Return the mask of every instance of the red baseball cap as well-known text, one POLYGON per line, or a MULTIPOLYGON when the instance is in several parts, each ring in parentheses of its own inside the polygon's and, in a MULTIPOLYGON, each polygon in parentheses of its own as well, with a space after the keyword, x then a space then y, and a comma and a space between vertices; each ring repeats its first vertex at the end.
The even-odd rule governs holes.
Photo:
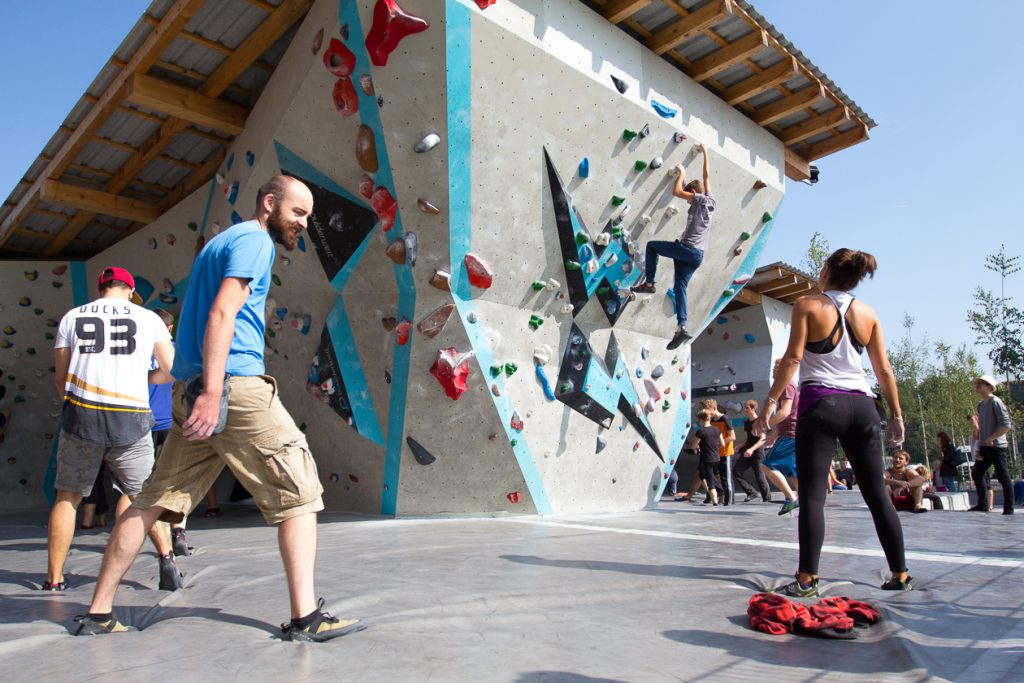
POLYGON ((128 270, 118 267, 106 267, 101 272, 98 282, 97 289, 101 288, 105 284, 114 281, 119 281, 128 285, 131 289, 135 290, 135 282, 133 277, 128 270))

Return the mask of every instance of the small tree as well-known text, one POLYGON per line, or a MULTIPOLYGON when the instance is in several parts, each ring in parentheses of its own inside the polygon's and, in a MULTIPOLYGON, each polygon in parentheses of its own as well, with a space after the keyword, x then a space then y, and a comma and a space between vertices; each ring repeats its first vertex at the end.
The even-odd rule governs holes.
POLYGON ((1005 281, 1008 276, 1020 271, 1020 256, 1006 256, 1005 245, 1001 245, 1000 250, 997 254, 987 256, 985 267, 1000 275, 1000 293, 998 297, 992 292, 977 286, 974 293, 975 307, 967 313, 967 321, 979 338, 978 342, 989 348, 989 356, 996 374, 1004 376, 1008 382, 1011 377, 1019 379, 1024 372, 1024 310, 1011 305, 1012 297, 1005 296, 1005 281))
POLYGON ((811 237, 809 245, 805 256, 800 265, 809 273, 816 276, 820 271, 831 253, 829 242, 820 232, 815 231, 811 237))

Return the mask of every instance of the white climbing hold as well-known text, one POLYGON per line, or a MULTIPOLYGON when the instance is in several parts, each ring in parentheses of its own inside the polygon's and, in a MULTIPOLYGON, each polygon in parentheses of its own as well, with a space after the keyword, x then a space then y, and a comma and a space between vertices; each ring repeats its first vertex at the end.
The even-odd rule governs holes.
POLYGON ((561 283, 553 278, 548 280, 545 286, 548 291, 555 291, 561 288, 561 283))
POLYGON ((597 271, 599 266, 597 261, 594 259, 589 260, 584 267, 585 271, 589 274, 592 274, 597 271))
POLYGON ((644 215, 641 215, 640 221, 642 225, 646 225, 650 223, 652 219, 651 215, 646 214, 642 214, 644 215))
POLYGON ((566 304, 562 306, 561 311, 563 314, 570 314, 572 313, 574 309, 573 305, 569 304, 566 304))
POLYGON ((678 214, 678 208, 673 205, 671 205, 666 208, 665 212, 667 216, 672 217, 678 214))
POLYGON ((613 254, 607 259, 606 264, 608 266, 614 265, 618 261, 618 257, 617 254, 613 254))
POLYGON ((533 358, 536 364, 542 365, 542 366, 547 364, 553 354, 552 348, 548 345, 544 344, 535 348, 533 352, 533 358))
POLYGON ((610 233, 602 232, 594 239, 594 243, 599 246, 609 246, 611 237, 610 233))
POLYGON ((440 137, 435 133, 429 133, 422 138, 414 147, 414 151, 418 153, 424 153, 429 151, 436 147, 440 142, 440 137))

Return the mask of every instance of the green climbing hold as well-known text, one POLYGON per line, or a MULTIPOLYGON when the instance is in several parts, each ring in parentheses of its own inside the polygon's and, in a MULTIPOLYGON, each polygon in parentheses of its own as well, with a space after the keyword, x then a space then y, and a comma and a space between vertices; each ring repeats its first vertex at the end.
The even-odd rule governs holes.
POLYGON ((187 226, 189 230, 193 231, 194 232, 198 231, 198 225, 193 221, 194 222, 189 222, 187 226))
POLYGON ((581 246, 585 245, 589 243, 589 238, 586 234, 582 233, 577 233, 575 237, 577 245, 581 246))
POLYGON ((53 334, 49 332, 45 333, 45 339, 50 340, 54 340, 55 338, 53 334))
POLYGON ((489 369, 491 376, 495 378, 501 374, 503 370, 502 366, 498 365, 492 365, 489 369))
POLYGON ((36 353, 36 349, 33 347, 30 347, 26 348, 26 353, 31 356, 34 356, 36 353))
POLYGON ((570 260, 565 261, 565 268, 567 272, 574 271, 580 271, 582 268, 579 262, 570 260))
POLYGON ((772 219, 772 215, 768 212, 767 211, 763 213, 762 220, 763 223, 767 223, 771 221, 772 219))
POLYGON ((665 399, 662 405, 662 411, 664 412, 669 410, 671 406, 669 401, 665 399))
POLYGON ((56 320, 52 319, 47 319, 46 323, 48 327, 57 327, 58 323, 56 320))
POLYGON ((597 294, 604 295, 610 294, 612 291, 611 287, 607 286, 601 286, 596 290, 597 294))
POLYGON ((514 447, 518 445, 518 440, 516 439, 511 439, 510 443, 512 447, 514 447))
POLYGON ((648 165, 646 161, 641 160, 637 160, 634 165, 635 172, 642 172, 647 169, 648 165))
POLYGON ((510 362, 506 362, 503 368, 506 376, 511 376, 516 372, 518 368, 517 364, 510 362))
POLYGON ((532 289, 535 291, 540 291, 544 289, 546 285, 546 283, 542 281, 534 281, 532 284, 532 289))
POLYGON ((25 398, 21 395, 19 394, 14 397, 14 402, 17 403, 25 403, 25 398))
POLYGON ((741 232, 740 236, 740 240, 743 241, 749 240, 751 236, 749 232, 743 231, 745 232, 741 232))
POLYGON ((63 283, 59 281, 52 281, 51 284, 53 288, 58 289, 63 287, 63 283))
POLYGON ((560 393, 565 393, 570 391, 571 387, 569 383, 564 383, 560 385, 559 390, 560 393))
POLYGON ((674 365, 678 364, 679 360, 678 356, 674 356, 671 361, 671 364, 674 365))
POLYGON ((623 230, 621 227, 617 227, 612 229, 612 236, 615 238, 621 238, 623 234, 623 230))
POLYGON ((735 290, 731 289, 733 288, 729 288, 725 290, 724 291, 722 295, 724 297, 731 297, 735 295, 735 290))
POLYGON ((637 137, 638 133, 629 129, 625 129, 623 133, 623 139, 627 141, 631 141, 637 137))
POLYGON ((33 311, 34 314, 38 316, 38 315, 42 315, 45 311, 41 308, 35 308, 33 311))
POLYGON ((276 334, 273 330, 268 328, 266 331, 267 336, 271 338, 276 338, 276 334))
POLYGON ((535 331, 544 323, 543 319, 535 315, 531 315, 529 322, 530 328, 535 331))
POLYGON ((611 202, 613 206, 618 206, 622 205, 625 201, 625 197, 615 196, 613 195, 611 202))
POLYGON ((272 281, 274 285, 281 286, 282 282, 278 275, 274 274, 272 274, 272 281))

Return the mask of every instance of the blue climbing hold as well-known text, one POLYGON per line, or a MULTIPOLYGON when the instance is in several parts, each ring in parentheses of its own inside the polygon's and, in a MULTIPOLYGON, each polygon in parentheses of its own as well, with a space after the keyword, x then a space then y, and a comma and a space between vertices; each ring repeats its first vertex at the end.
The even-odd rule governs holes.
POLYGON ((227 199, 230 204, 234 205, 237 199, 239 187, 239 182, 234 180, 228 188, 227 199))
POLYGON ((255 157, 254 153, 251 151, 246 151, 245 156, 247 165, 251 167, 254 165, 255 157))
POLYGON ((580 178, 585 179, 589 177, 590 166, 588 157, 584 157, 580 163, 578 171, 580 178))
POLYGON ((592 247, 588 244, 584 244, 578 248, 579 252, 579 257, 580 263, 586 263, 594 258, 594 253, 592 247))
POLYGON ((232 225, 234 225, 243 222, 244 219, 236 211, 232 211, 231 216, 232 225))
POLYGON ((538 380, 541 385, 542 389, 547 400, 552 401, 556 400, 555 396, 541 364, 537 363, 535 365, 535 373, 538 380))
POLYGON ((652 108, 662 117, 666 119, 673 119, 678 111, 656 101, 657 100, 652 100, 651 103, 652 108))
POLYGON ((227 158, 225 166, 227 171, 230 171, 232 168, 234 160, 234 153, 231 153, 227 158))
POLYGON ((748 333, 744 335, 744 338, 747 343, 753 344, 756 340, 755 336, 752 334, 748 333))
POLYGON ((723 315, 724 316, 719 316, 716 321, 716 324, 721 325, 723 325, 729 322, 728 317, 723 315))
POLYGON ((637 367, 635 371, 636 377, 638 378, 642 378, 644 373, 643 369, 641 367, 637 367))

